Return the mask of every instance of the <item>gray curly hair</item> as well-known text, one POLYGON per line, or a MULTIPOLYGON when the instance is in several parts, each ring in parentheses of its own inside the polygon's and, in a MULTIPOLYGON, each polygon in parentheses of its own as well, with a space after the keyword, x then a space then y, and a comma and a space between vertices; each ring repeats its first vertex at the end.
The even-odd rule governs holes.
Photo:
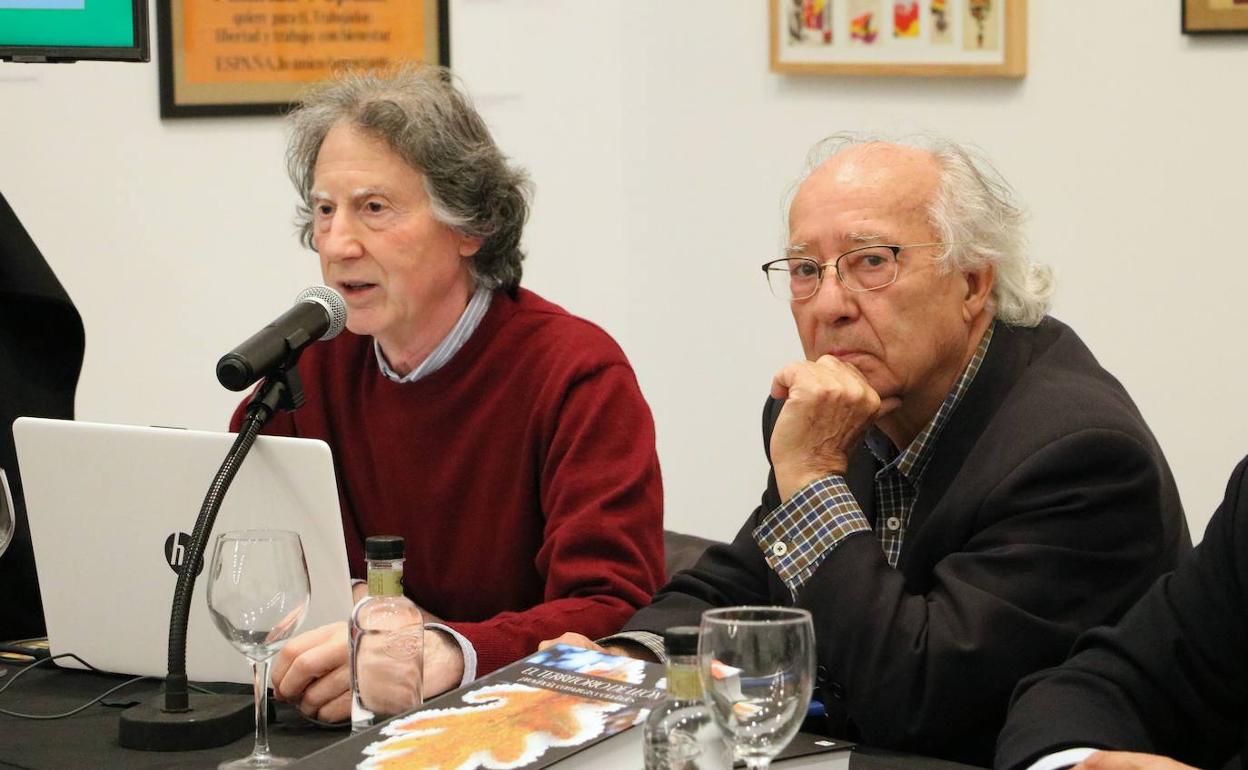
POLYGON ((478 285, 511 290, 520 284, 524 255, 519 243, 528 212, 529 183, 526 172, 508 162, 493 140, 485 124, 448 69, 434 66, 409 65, 387 71, 347 72, 310 90, 290 116, 290 136, 286 159, 289 174, 302 199, 296 218, 302 244, 314 249, 312 188, 317 157, 327 133, 338 124, 349 124, 380 139, 423 176, 433 215, 439 222, 483 241, 471 262, 471 272, 478 285))
POLYGON ((941 137, 921 135, 896 139, 856 133, 836 133, 818 142, 808 154, 804 173, 790 190, 784 207, 787 212, 798 187, 822 164, 850 147, 879 143, 926 151, 932 155, 939 167, 939 179, 936 192, 929 206, 929 219, 942 242, 950 244, 939 258, 946 271, 974 270, 992 263, 996 275, 991 300, 996 319, 1015 326, 1036 326, 1048 312, 1054 287, 1052 269, 1032 261, 1026 252, 1023 232, 1024 212, 1014 201, 1012 188, 981 153, 941 137))

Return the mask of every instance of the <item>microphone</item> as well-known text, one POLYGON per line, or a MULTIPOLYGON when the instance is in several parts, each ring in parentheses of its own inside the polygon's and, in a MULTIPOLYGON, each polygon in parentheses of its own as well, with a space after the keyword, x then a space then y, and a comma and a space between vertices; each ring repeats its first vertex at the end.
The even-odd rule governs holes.
POLYGON ((248 403, 245 417, 227 456, 214 477, 199 512, 174 591, 168 638, 168 666, 163 695, 129 709, 121 715, 117 742, 124 747, 152 751, 186 750, 223 746, 247 733, 255 711, 249 697, 191 692, 186 671, 187 636, 191 602, 205 547, 227 490, 265 424, 281 409, 291 411, 305 403, 295 364, 303 349, 318 339, 330 340, 344 329, 347 313, 346 303, 338 293, 325 286, 313 286, 298 294, 296 305, 221 358, 217 365, 217 376, 222 385, 232 390, 243 390, 254 381, 265 378, 248 403))
POLYGON ((326 286, 312 286, 299 293, 293 307, 222 357, 216 365, 216 374, 219 381, 225 388, 235 391, 242 391, 261 378, 292 365, 304 348, 318 340, 331 340, 345 328, 347 313, 346 303, 337 292, 326 286))

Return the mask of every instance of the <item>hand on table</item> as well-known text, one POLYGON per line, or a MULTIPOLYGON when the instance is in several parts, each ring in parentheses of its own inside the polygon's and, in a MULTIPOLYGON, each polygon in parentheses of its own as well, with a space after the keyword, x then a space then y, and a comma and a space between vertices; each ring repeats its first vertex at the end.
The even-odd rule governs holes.
POLYGON ((882 403, 880 397, 857 368, 830 355, 824 355, 814 362, 802 361, 787 365, 775 375, 771 388, 772 397, 787 399, 775 423, 770 440, 770 455, 781 499, 786 500, 809 483, 827 475, 846 472, 850 455, 869 425, 880 416, 900 404, 895 398, 882 403))
POLYGON ((1161 756, 1124 752, 1097 752, 1075 766, 1072 770, 1196 770, 1189 766, 1161 756))
POLYGON ((290 639, 274 658, 271 668, 271 682, 276 699, 294 704, 306 717, 326 722, 341 722, 349 719, 351 714, 351 695, 349 661, 349 632, 346 622, 337 622, 308 631, 290 639))
MULTIPOLYGON (((351 718, 351 703, 349 635, 347 623, 339 622, 317 628, 292 638, 275 657, 271 669, 271 683, 277 699, 294 704, 305 716, 325 722, 342 722, 351 718)), ((424 635, 423 699, 427 699, 457 687, 462 679, 464 662, 461 649, 453 637, 441 630, 426 629, 424 635)), ((377 663, 393 670, 377 680, 394 683, 394 692, 375 695, 383 705, 388 698, 401 702, 407 697, 405 687, 414 674, 403 660, 378 657, 377 663)))
POLYGON ((603 647, 582 634, 567 632, 556 638, 539 642, 539 650, 544 650, 553 645, 562 644, 602 652, 607 654, 656 662, 655 656, 641 644, 619 644, 603 647))

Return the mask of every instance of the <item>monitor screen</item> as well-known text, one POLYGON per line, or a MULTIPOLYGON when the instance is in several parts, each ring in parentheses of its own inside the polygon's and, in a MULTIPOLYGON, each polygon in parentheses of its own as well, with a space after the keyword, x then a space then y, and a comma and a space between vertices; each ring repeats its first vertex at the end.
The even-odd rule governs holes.
POLYGON ((149 61, 148 0, 0 0, 0 60, 19 62, 63 62, 85 60, 149 61))

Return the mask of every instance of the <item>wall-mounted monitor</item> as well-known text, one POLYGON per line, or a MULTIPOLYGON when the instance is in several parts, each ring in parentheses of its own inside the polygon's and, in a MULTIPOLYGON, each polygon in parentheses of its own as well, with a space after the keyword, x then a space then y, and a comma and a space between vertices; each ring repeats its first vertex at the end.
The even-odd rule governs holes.
POLYGON ((0 59, 16 62, 69 62, 81 60, 102 60, 144 62, 150 61, 148 0, 0 0, 0 59))

